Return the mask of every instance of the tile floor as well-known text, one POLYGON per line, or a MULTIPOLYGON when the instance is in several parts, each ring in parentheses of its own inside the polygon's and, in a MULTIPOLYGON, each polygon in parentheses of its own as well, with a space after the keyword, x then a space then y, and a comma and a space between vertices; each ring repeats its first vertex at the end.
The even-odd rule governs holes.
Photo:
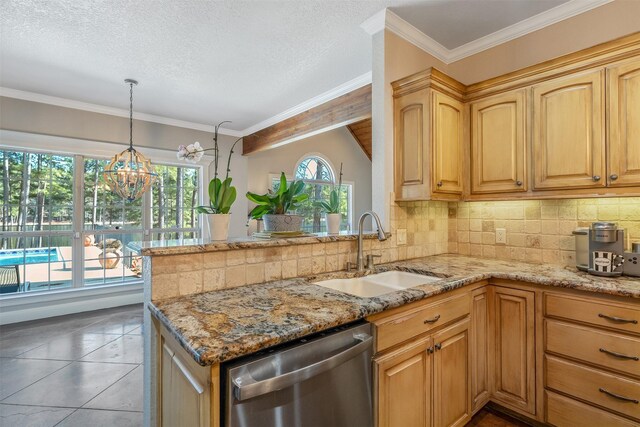
POLYGON ((143 339, 142 335, 143 313, 142 304, 53 318, 0 327, 0 426, 30 426, 47 427, 58 426, 125 427, 142 425, 143 375, 142 371, 143 351, 143 339))

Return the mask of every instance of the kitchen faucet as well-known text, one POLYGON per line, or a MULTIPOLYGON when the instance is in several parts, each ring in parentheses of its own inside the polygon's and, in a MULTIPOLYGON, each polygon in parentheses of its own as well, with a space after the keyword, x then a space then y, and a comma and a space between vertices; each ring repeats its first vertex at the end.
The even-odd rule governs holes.
POLYGON ((377 237, 379 241, 383 241, 387 239, 386 235, 381 223, 379 216, 375 212, 371 211, 365 211, 361 216, 359 220, 358 233, 358 243, 357 258, 356 263, 357 271, 364 271, 365 267, 363 257, 363 225, 365 217, 368 215, 372 217, 376 223, 378 235, 377 237))

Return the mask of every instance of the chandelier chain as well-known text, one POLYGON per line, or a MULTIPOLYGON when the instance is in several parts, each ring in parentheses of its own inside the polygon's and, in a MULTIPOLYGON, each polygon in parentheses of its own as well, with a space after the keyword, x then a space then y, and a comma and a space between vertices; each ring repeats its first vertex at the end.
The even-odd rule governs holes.
POLYGON ((132 128, 133 126, 133 82, 130 82, 130 133, 130 149, 133 149, 132 128))

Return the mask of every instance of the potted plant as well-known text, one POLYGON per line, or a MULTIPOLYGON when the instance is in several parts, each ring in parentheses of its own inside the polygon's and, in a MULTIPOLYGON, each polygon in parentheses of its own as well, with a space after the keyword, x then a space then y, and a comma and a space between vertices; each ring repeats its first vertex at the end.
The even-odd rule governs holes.
POLYGON ((308 194, 304 193, 305 185, 303 181, 295 181, 288 187, 285 174, 282 171, 278 189, 274 192, 269 190, 267 194, 261 195, 249 192, 245 196, 252 202, 258 205, 252 209, 249 215, 251 219, 263 219, 266 232, 283 232, 300 231, 302 224, 302 216, 289 214, 287 212, 297 209, 303 201, 308 200, 308 194))
POLYGON ((213 139, 214 147, 210 149, 203 149, 197 141, 193 144, 186 146, 182 145, 178 147, 177 157, 191 163, 196 163, 202 158, 204 151, 214 150, 214 177, 210 182, 208 188, 209 204, 196 207, 196 211, 202 214, 206 214, 210 232, 211 239, 215 241, 224 240, 228 239, 230 212, 231 207, 235 201, 237 193, 236 188, 231 185, 233 179, 229 176, 230 172, 230 161, 236 145, 242 138, 238 138, 233 144, 228 155, 225 179, 223 181, 218 175, 219 154, 218 137, 219 129, 223 123, 231 123, 228 121, 224 121, 215 126, 213 139))
POLYGON ((341 162, 338 187, 336 189, 335 184, 330 192, 328 201, 323 200, 316 202, 316 206, 320 208, 324 211, 326 217, 327 233, 332 234, 339 234, 342 219, 342 215, 340 212, 340 195, 342 187, 342 164, 341 162))

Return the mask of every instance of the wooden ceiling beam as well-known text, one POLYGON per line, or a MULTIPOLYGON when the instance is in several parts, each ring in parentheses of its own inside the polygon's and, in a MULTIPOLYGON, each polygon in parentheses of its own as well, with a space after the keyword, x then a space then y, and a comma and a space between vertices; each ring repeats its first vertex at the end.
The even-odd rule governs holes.
POLYGON ((314 135, 333 129, 361 121, 371 117, 371 84, 369 84, 332 100, 249 135, 243 137, 243 155, 249 154, 277 147, 314 135))
POLYGON ((353 137, 358 143, 364 152, 371 161, 372 157, 372 119, 368 117, 368 119, 348 125, 347 127, 353 137))

